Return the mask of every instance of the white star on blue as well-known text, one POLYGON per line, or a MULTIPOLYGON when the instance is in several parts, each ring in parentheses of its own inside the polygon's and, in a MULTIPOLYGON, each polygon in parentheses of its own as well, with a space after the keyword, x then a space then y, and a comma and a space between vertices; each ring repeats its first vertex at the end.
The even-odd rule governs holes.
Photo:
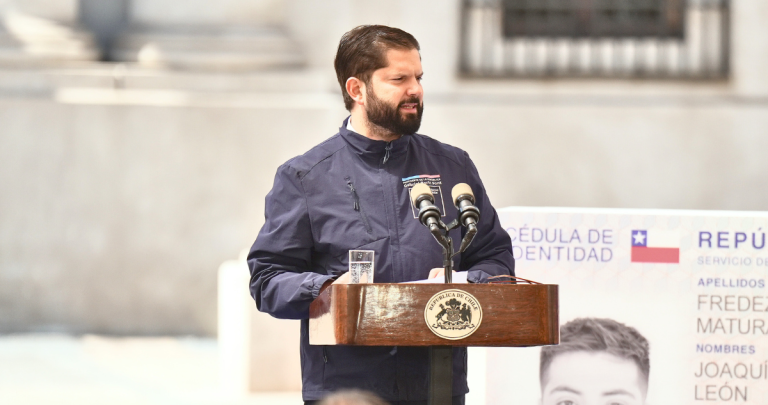
POLYGON ((633 230, 632 233, 632 246, 645 247, 647 247, 647 231, 645 230, 633 230))

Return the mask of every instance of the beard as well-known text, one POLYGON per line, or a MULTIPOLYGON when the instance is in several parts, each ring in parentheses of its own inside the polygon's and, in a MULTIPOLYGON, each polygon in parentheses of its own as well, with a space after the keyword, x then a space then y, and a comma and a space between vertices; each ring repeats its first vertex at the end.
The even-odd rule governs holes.
POLYGON ((370 86, 368 86, 367 93, 368 104, 366 111, 369 122, 395 135, 409 135, 415 133, 419 129, 423 112, 423 103, 416 97, 412 97, 397 104, 393 105, 384 100, 377 97, 370 86), (400 111, 401 106, 409 103, 413 103, 417 105, 416 114, 407 114, 404 116, 400 111))

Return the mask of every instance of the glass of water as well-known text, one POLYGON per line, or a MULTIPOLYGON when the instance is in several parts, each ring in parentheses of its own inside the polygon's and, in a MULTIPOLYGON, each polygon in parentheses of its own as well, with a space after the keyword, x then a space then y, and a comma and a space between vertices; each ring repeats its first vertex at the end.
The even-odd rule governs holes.
POLYGON ((351 277, 351 283, 355 284, 358 283, 374 283, 374 251, 368 250, 349 250, 349 269, 351 277))

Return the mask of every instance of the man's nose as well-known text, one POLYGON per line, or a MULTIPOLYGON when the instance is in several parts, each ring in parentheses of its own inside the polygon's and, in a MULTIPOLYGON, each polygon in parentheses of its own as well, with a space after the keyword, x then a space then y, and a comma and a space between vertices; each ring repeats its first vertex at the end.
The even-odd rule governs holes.
POLYGON ((421 83, 417 80, 414 79, 409 85, 407 91, 407 95, 412 97, 415 96, 420 98, 423 94, 423 89, 421 83))

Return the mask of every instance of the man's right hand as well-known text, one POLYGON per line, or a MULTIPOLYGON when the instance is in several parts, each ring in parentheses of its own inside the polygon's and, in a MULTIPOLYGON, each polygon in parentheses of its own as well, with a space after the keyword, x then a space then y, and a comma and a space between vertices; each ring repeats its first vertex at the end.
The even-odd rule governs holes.
POLYGON ((334 281, 333 282, 332 284, 350 284, 351 282, 351 275, 349 271, 347 271, 334 281))
POLYGON ((351 282, 351 277, 350 272, 343 273, 340 277, 335 280, 331 281, 331 280, 325 282, 322 287, 321 286, 320 293, 321 293, 332 284, 350 284, 351 282))

